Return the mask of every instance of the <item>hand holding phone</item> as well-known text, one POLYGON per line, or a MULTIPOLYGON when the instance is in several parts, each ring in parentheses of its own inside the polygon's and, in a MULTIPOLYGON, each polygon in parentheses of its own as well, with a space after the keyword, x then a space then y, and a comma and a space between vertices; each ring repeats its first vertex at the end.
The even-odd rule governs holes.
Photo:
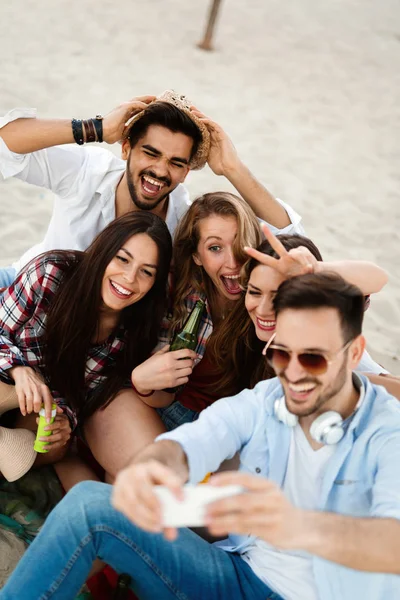
POLYGON ((155 486, 154 491, 161 504, 163 526, 168 528, 187 527, 199 527, 205 525, 205 519, 206 507, 212 502, 235 495, 243 493, 245 490, 241 485, 230 485, 219 487, 205 484, 197 485, 186 484, 183 488, 184 496, 183 500, 178 500, 166 486, 155 486))

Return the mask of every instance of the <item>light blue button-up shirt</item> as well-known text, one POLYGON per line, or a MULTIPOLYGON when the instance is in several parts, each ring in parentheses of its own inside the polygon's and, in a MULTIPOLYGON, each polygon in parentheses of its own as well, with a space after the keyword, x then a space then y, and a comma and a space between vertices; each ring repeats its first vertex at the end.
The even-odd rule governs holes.
MULTIPOLYGON (((365 398, 345 429, 345 434, 328 463, 324 476, 318 505, 320 510, 358 517, 379 517, 400 519, 400 403, 380 386, 372 385, 366 377, 361 376, 365 389, 365 398)), ((252 390, 245 390, 236 396, 220 400, 201 413, 197 421, 182 426, 157 438, 176 441, 182 446, 188 458, 190 483, 198 483, 210 472, 216 471, 222 462, 240 452, 240 470, 266 477, 282 486, 286 472, 291 436, 290 428, 277 420, 274 414, 274 402, 284 394, 278 378, 261 382, 252 390)), ((313 555, 312 561, 317 590, 320 600, 394 600, 400 597, 400 576, 356 571, 313 555)), ((224 550, 243 553, 254 540, 251 536, 231 535, 228 540, 218 543, 224 550)))

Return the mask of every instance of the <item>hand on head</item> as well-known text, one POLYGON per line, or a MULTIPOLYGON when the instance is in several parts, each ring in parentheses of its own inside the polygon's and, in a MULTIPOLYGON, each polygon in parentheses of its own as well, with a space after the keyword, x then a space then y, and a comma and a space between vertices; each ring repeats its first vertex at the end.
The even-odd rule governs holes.
POLYGON ((211 143, 210 150, 207 162, 209 166, 216 175, 225 175, 236 168, 240 159, 239 158, 235 147, 231 140, 222 127, 205 115, 194 106, 191 106, 191 110, 195 116, 205 123, 210 133, 211 143))
POLYGON ((103 140, 108 143, 111 144, 122 140, 126 132, 126 124, 132 117, 143 110, 152 102, 156 100, 156 96, 148 95, 132 98, 130 101, 124 102, 114 109, 103 118, 103 140))

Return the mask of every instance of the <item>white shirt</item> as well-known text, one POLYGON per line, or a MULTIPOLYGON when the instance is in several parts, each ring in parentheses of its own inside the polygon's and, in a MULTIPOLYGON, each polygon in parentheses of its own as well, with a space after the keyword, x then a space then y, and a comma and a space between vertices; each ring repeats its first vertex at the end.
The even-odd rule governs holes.
MULTIPOLYGON (((13 266, 17 272, 34 257, 45 251, 56 249, 72 249, 85 250, 99 232, 103 230, 115 217, 115 194, 116 188, 125 171, 126 162, 101 147, 71 145, 55 146, 28 154, 17 154, 10 151, 0 137, 0 171, 4 178, 13 176, 32 184, 47 188, 55 193, 52 217, 43 241, 28 250, 13 266)), ((185 213, 190 205, 189 193, 181 184, 170 194, 166 220, 169 229, 172 235, 179 220, 185 213)), ((0 128, 18 118, 34 117, 36 111, 27 109, 14 109, 0 119, 0 128)))
MULTIPOLYGON (((10 151, 0 136, 0 172, 4 178, 13 177, 49 189, 55 193, 53 213, 44 240, 27 251, 13 266, 17 272, 34 257, 43 252, 56 249, 72 249, 85 250, 99 232, 103 230, 115 217, 115 190, 126 168, 126 162, 103 148, 89 145, 81 146, 71 144, 52 147, 28 154, 17 154, 10 151)), ((186 188, 180 184, 169 196, 166 223, 172 236, 179 221, 191 204, 186 188)), ((301 218, 287 203, 279 201, 285 209, 291 221, 290 225, 280 230, 271 226, 273 233, 302 233, 301 218)), ((19 118, 36 118, 36 109, 15 108, 0 119, 0 129, 10 122, 19 118)))
MULTIPOLYGON (((262 581, 286 600, 318 600, 314 576, 312 569, 312 557, 306 553, 299 551, 282 551, 257 538, 243 557, 262 581)), ((287 469, 282 489, 290 502, 296 507, 307 510, 316 510, 326 463, 335 451, 335 446, 324 446, 315 452, 306 438, 301 426, 297 424, 292 431, 287 469)))

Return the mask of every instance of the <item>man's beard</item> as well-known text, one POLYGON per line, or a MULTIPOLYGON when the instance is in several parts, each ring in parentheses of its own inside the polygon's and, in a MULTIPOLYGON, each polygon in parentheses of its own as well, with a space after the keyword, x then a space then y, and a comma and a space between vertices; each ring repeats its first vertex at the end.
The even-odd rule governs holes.
MULTIPOLYGON (((313 406, 304 412, 294 412, 299 417, 307 417, 319 411, 323 405, 327 403, 333 397, 340 393, 346 382, 347 370, 346 366, 347 358, 347 353, 346 351, 342 364, 338 373, 331 385, 319 396, 313 406)), ((308 378, 295 383, 315 383, 319 384, 319 380, 317 379, 308 378)), ((292 402, 285 400, 289 411, 291 412, 289 406, 292 402)), ((284 378, 286 382, 288 381, 285 376, 284 378)))
MULTIPOLYGON (((150 211, 154 209, 168 197, 169 192, 157 199, 153 202, 147 201, 143 201, 139 200, 134 184, 132 175, 129 169, 129 159, 126 170, 127 176, 127 182, 128 188, 132 201, 138 209, 142 210, 146 210, 150 211)), ((145 172, 142 172, 141 175, 147 174, 153 178, 157 179, 156 175, 145 172)))

